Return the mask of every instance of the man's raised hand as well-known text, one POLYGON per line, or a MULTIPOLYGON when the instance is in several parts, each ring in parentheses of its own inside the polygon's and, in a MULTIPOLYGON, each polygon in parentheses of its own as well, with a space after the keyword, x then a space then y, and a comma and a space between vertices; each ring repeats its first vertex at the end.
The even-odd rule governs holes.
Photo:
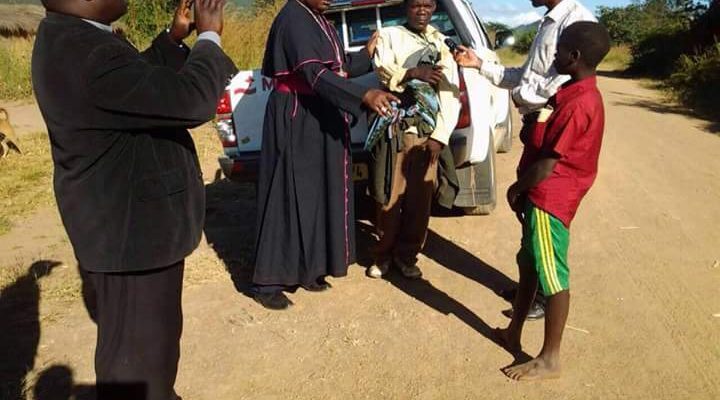
POLYGON ((459 45, 456 52, 454 53, 454 57, 457 64, 463 67, 467 67, 480 69, 482 65, 482 61, 476 54, 473 50, 464 46, 459 45))
POLYGON ((215 32, 222 35, 223 27, 223 10, 227 0, 195 0, 195 21, 197 30, 199 34, 205 32, 215 32))
POLYGON ((422 65, 411 69, 407 71, 405 81, 416 79, 435 85, 444 79, 444 75, 442 71, 442 67, 438 66, 422 65))
POLYGON ((392 94, 378 89, 371 89, 367 91, 362 100, 364 105, 373 111, 383 116, 388 117, 392 115, 392 107, 391 103, 395 102, 395 103, 399 104, 401 100, 392 94))
POLYGON ((194 0, 181 0, 175 12, 173 21, 169 33, 171 38, 175 43, 179 44, 190 35, 195 28, 191 18, 191 11, 194 0))

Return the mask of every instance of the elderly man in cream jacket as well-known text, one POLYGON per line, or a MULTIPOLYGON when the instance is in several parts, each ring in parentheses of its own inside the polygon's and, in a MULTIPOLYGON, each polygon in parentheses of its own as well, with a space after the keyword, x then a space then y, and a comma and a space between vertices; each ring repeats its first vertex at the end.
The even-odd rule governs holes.
POLYGON ((440 155, 457 123, 460 111, 458 67, 450 50, 444 42, 447 37, 429 24, 437 5, 435 0, 406 0, 407 22, 404 26, 387 27, 380 31, 374 60, 380 82, 392 92, 404 92, 409 81, 418 80, 429 83, 437 91, 439 102, 439 111, 436 117, 436 129, 429 135, 423 135, 413 125, 402 133, 402 145, 394 160, 390 195, 387 203, 378 205, 376 227, 380 240, 372 252, 376 262, 367 271, 368 276, 379 279, 393 263, 406 278, 420 278, 422 273, 415 263, 426 239, 433 194, 437 179, 437 168, 440 155))

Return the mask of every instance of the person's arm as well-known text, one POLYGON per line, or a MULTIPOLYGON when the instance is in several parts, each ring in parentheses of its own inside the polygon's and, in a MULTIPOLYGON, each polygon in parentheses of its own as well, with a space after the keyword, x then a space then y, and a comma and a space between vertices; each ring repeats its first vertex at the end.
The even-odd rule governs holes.
MULTIPOLYGON (((202 40, 197 43, 184 64, 178 72, 167 66, 153 65, 131 48, 121 43, 113 42, 99 47, 93 51, 85 61, 86 90, 89 100, 98 108, 112 114, 114 118, 99 118, 95 123, 101 128, 121 130, 137 130, 170 127, 194 127, 211 119, 214 115, 216 104, 229 79, 237 70, 234 64, 218 45, 209 40, 202 40)), ((197 0, 195 4, 195 19, 199 33, 211 32, 221 33, 223 25, 223 7, 226 0, 197 0)))
POLYGON ((509 187, 507 194, 507 200, 511 208, 516 212, 520 212, 523 205, 518 201, 523 195, 549 177, 558 161, 558 158, 548 157, 539 160, 532 164, 518 180, 509 187))
POLYGON ((372 71, 372 60, 366 48, 364 48, 359 51, 347 53, 347 61, 348 59, 347 68, 349 77, 354 77, 363 75, 372 71))
POLYGON ((398 44, 393 42, 387 32, 380 32, 378 39, 374 59, 379 82, 390 91, 400 93, 405 91, 405 83, 411 80, 416 79, 435 85, 444 79, 442 68, 438 66, 437 67, 424 65, 412 68, 406 68, 401 65, 396 56, 393 46, 398 44))
POLYGON ((184 65, 190 52, 189 48, 183 44, 177 44, 171 37, 168 31, 163 31, 155 38, 150 46, 144 51, 139 54, 150 64, 158 66, 164 66, 172 69, 178 72, 184 65))
POLYGON ((443 79, 437 85, 437 90, 439 102, 439 111, 436 120, 436 129, 430 137, 444 145, 448 144, 451 135, 457 124, 461 107, 459 85, 460 79, 458 66, 448 51, 443 53, 440 59, 439 65, 442 69, 443 79))
POLYGON ((362 100, 365 94, 369 89, 338 75, 323 64, 318 62, 303 64, 299 71, 317 95, 337 107, 358 117, 361 113, 362 100))
POLYGON ((338 75, 321 63, 315 62, 304 64, 299 71, 316 94, 336 107, 349 113, 356 117, 361 117, 363 105, 372 111, 385 115, 391 112, 391 102, 401 102, 398 98, 391 94, 380 90, 367 88, 338 75))
POLYGON ((524 68, 508 68, 500 64, 483 61, 480 57, 478 57, 474 50, 464 46, 460 45, 454 56, 457 64, 463 67, 476 69, 496 86, 506 89, 513 89, 521 83, 524 68))
POLYGON ((216 104, 230 76, 237 71, 233 63, 218 46, 208 41, 203 41, 196 44, 183 67, 178 72, 168 67, 151 65, 133 50, 121 44, 113 44, 100 47, 89 56, 84 67, 87 72, 87 90, 90 100, 99 108, 117 115, 117 118, 97 123, 107 123, 107 128, 125 130, 167 127, 194 127, 211 119, 214 115, 216 104))
POLYGON ((521 81, 523 72, 523 68, 511 67, 506 67, 500 64, 487 62, 483 62, 479 70, 481 74, 492 82, 496 86, 506 89, 511 89, 517 87, 521 81))
POLYGON ((188 0, 181 0, 176 9, 171 27, 161 33, 155 38, 150 47, 141 53, 145 60, 154 65, 170 67, 176 71, 180 70, 184 64, 190 52, 190 50, 183 42, 191 33, 195 28, 191 18, 192 1, 188 0))
POLYGON ((547 77, 541 78, 533 82, 523 84, 516 87, 511 91, 512 99, 515 105, 519 107, 523 106, 535 108, 544 106, 552 96, 555 95, 562 85, 570 80, 569 75, 559 75, 552 67, 547 77))
POLYGON ((404 91, 404 85, 402 84, 405 80, 408 69, 405 68, 396 61, 396 57, 392 47, 390 37, 387 31, 381 30, 377 40, 374 61, 376 67, 376 71, 380 83, 391 91, 400 93, 404 91))

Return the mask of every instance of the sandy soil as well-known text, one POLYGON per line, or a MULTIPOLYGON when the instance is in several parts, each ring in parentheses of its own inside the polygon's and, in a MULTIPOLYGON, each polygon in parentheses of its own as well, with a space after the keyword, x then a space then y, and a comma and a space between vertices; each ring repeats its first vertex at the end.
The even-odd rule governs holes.
MULTIPOLYGON (((208 156, 208 223, 205 242, 190 259, 184 300, 185 326, 177 391, 186 399, 618 399, 720 399, 720 231, 715 225, 720 218, 720 138, 708 132, 707 124, 682 114, 655 92, 631 80, 607 77, 600 80, 607 107, 607 128, 598 180, 581 208, 571 230, 572 305, 563 347, 564 376, 558 381, 531 384, 511 382, 498 369, 513 362, 513 358, 487 338, 490 328, 508 322, 499 312, 509 305, 495 293, 514 284, 517 275, 514 259, 521 231, 504 203, 489 217, 433 217, 429 241, 419 263, 425 275, 422 281, 409 282, 394 274, 379 282, 365 278, 362 266, 352 266, 348 278, 333 281, 334 289, 322 294, 299 292, 291 296, 297 305, 288 312, 267 312, 235 289, 248 279, 254 216, 252 188, 213 179, 213 158, 208 156)), ((41 399, 68 398, 70 379, 80 393, 94 380, 92 361, 95 330, 75 289, 53 290, 77 275, 55 210, 42 210, 0 240, 0 265, 11 264, 25 268, 38 259, 60 260, 69 265, 34 283, 21 280, 3 290, 5 303, 19 284, 40 298, 20 303, 39 319, 39 331, 29 344, 15 336, 0 345, 0 353, 34 359, 34 369, 27 376, 29 388, 42 376, 41 399)), ((522 148, 517 144, 511 153, 498 155, 500 189, 504 191, 510 183, 522 148)), ((540 350, 543 324, 529 322, 523 344, 531 355, 540 350)), ((368 245, 367 224, 360 223, 360 246, 368 245)), ((0 315, 0 329, 15 323, 0 315)))

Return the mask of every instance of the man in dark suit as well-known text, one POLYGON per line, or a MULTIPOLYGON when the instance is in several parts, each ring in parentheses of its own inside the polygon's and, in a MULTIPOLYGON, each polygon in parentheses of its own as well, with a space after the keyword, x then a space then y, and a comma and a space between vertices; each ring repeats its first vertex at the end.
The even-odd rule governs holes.
POLYGON ((49 129, 54 165, 54 187, 59 211, 81 268, 84 284, 95 292, 94 313, 98 327, 95 364, 99 398, 175 400, 174 383, 177 371, 182 323, 181 295, 184 259, 197 247, 201 237, 205 210, 204 185, 195 148, 188 130, 213 118, 216 103, 236 67, 220 48, 224 0, 195 0, 195 23, 199 37, 192 51, 181 42, 191 31, 189 0, 182 0, 171 28, 158 36, 147 51, 140 53, 127 41, 114 33, 109 25, 127 12, 127 0, 42 0, 48 11, 38 30, 32 61, 33 84, 40 108, 49 129))

